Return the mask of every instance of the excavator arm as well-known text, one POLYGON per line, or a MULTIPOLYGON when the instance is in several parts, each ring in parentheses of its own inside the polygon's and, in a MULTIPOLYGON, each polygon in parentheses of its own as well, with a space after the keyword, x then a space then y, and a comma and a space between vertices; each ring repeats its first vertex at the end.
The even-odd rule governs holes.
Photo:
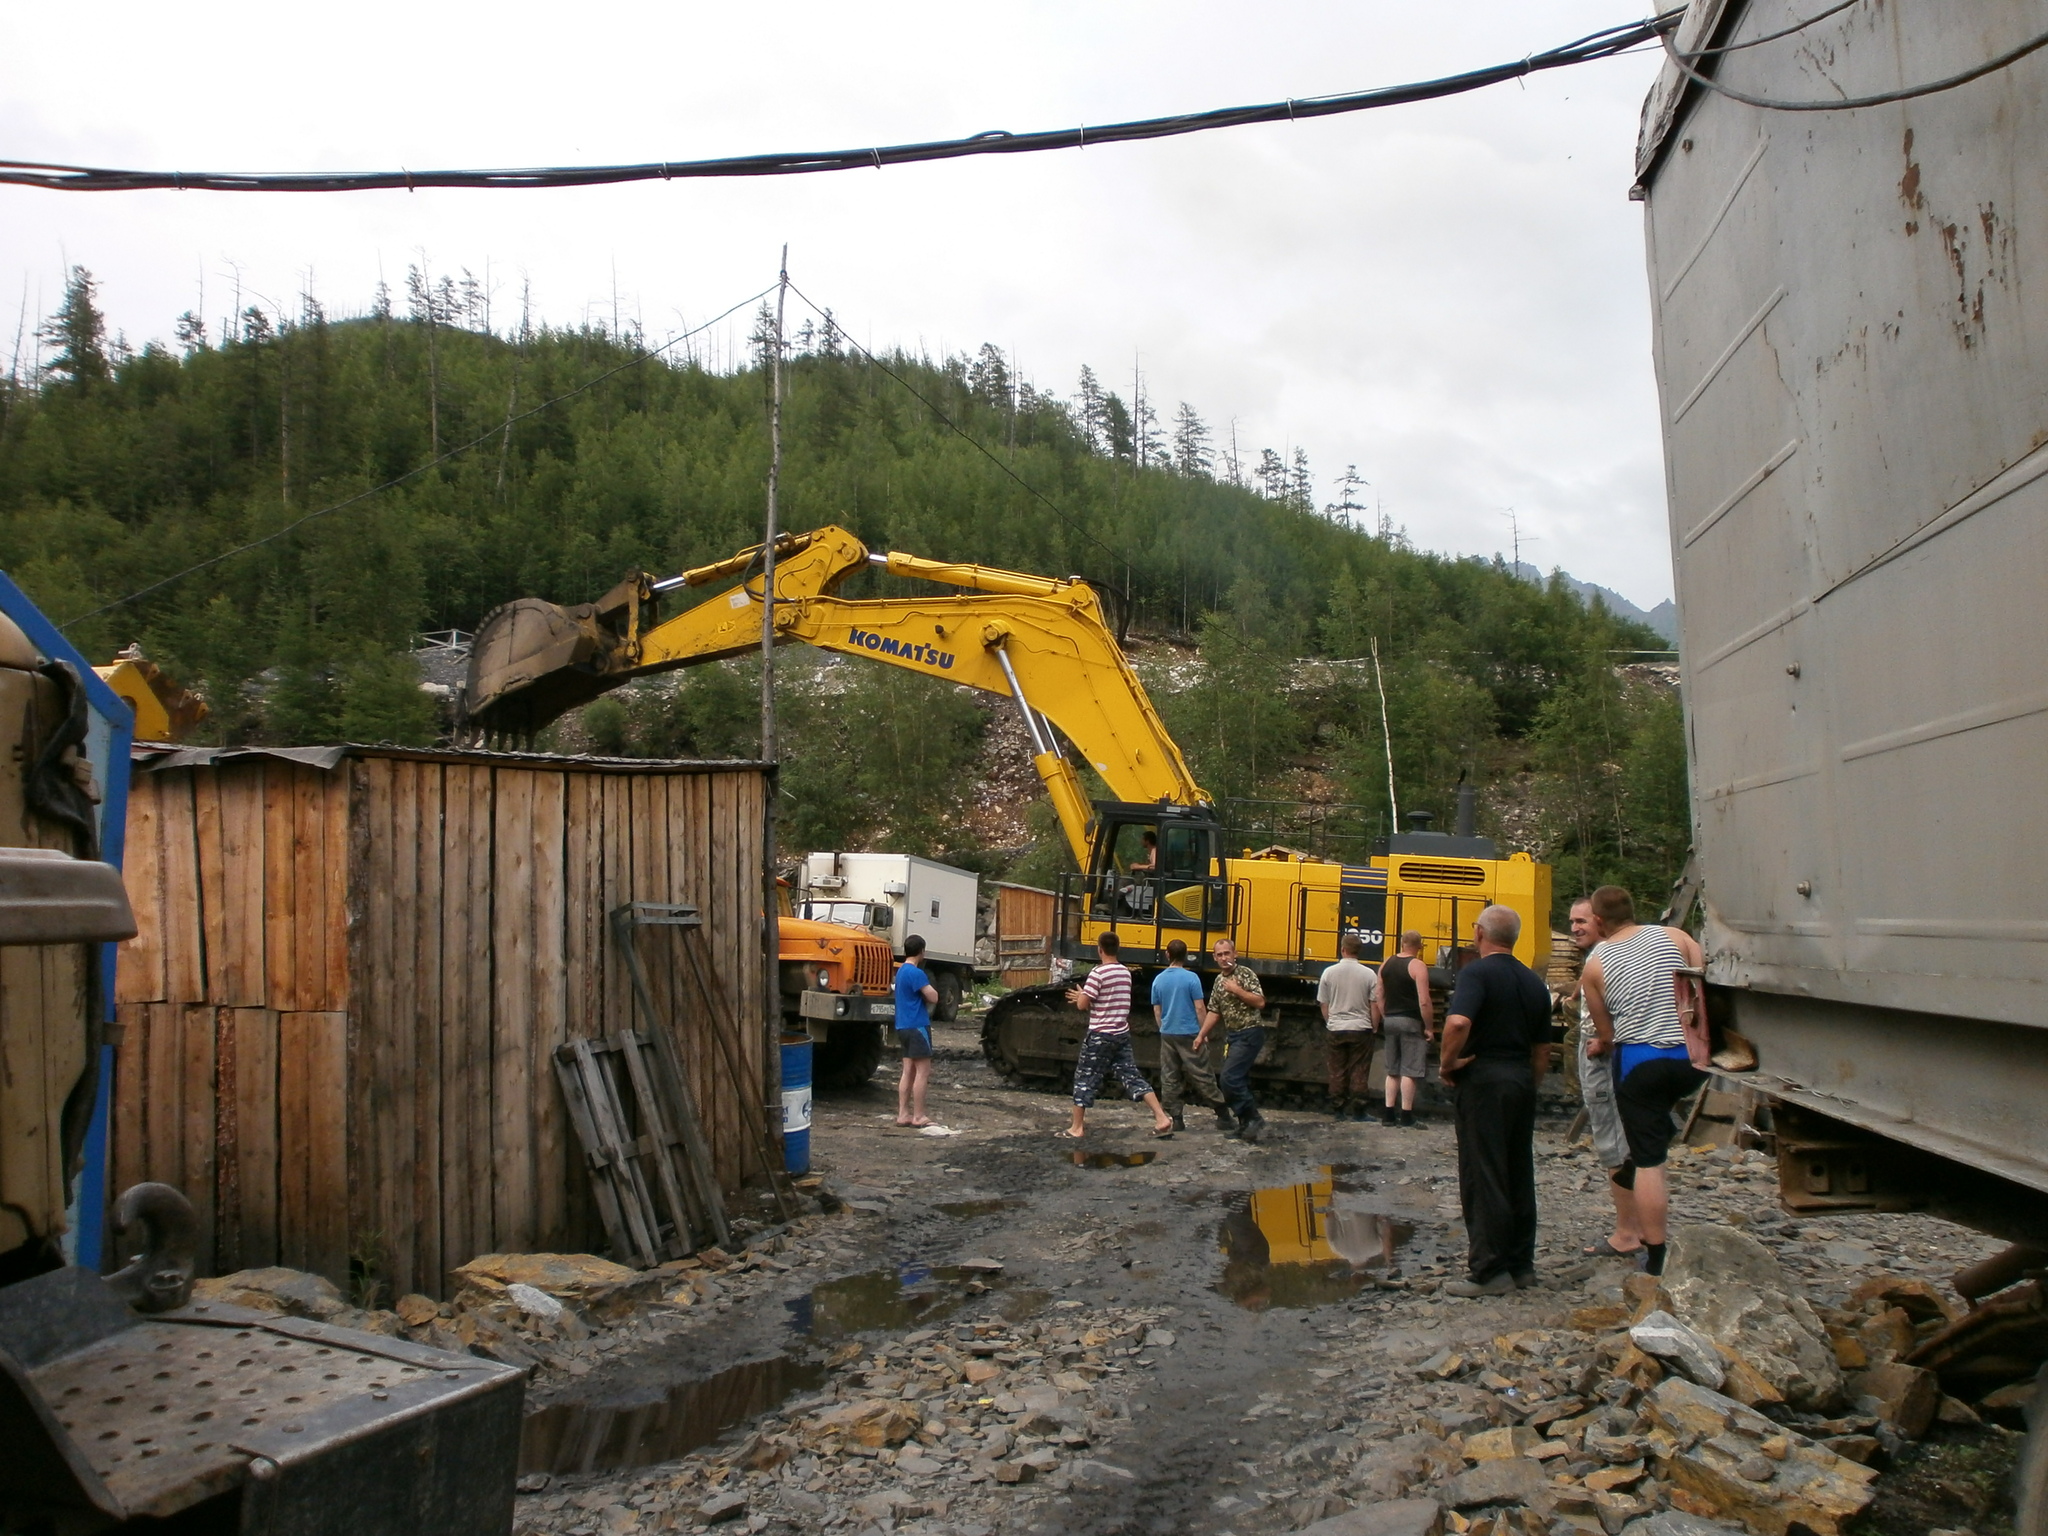
MULTIPOLYGON (((1209 802, 1106 625, 1096 595, 1084 582, 936 561, 902 553, 872 554, 849 531, 829 527, 777 541, 774 581, 776 639, 876 660, 1016 700, 1033 741, 1035 765, 1080 865, 1087 864, 1089 807, 1076 767, 1061 750, 1047 723, 1063 732, 1119 799, 1193 806, 1209 802), (845 600, 834 594, 848 576, 871 566, 964 590, 968 595, 845 600)), ((761 643, 763 551, 757 547, 662 582, 636 573, 598 602, 569 609, 524 598, 489 615, 474 642, 466 705, 470 720, 493 734, 530 734, 562 712, 634 677, 748 653, 761 643), (664 592, 715 585, 736 575, 740 583, 666 620, 651 622, 664 592)))

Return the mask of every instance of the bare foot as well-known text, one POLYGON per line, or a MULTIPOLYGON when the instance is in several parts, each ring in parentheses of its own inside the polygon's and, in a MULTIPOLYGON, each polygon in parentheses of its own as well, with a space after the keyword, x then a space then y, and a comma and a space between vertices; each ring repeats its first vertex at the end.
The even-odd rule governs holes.
POLYGON ((928 1118, 916 1118, 902 1123, 912 1127, 919 1128, 925 1127, 934 1123, 928 1118))

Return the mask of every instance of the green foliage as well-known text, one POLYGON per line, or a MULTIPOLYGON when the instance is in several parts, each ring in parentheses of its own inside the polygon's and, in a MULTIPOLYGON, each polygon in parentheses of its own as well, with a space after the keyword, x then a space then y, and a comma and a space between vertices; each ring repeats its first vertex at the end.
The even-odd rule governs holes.
POLYGON ((1296 653, 1288 625, 1273 611, 1262 582, 1245 576, 1232 587, 1227 608, 1204 615, 1200 621, 1201 678, 1193 686, 1158 700, 1163 716, 1201 786, 1220 801, 1258 797, 1300 751, 1308 721, 1289 693, 1296 653))
MULTIPOLYGON (((844 849, 884 843, 890 850, 958 860, 973 853, 961 830, 985 717, 973 699, 956 685, 886 667, 852 667, 782 652, 777 661, 777 727, 780 765, 779 840, 788 849, 844 849)), ((760 703, 758 660, 721 662, 622 688, 585 706, 576 725, 580 741, 554 740, 552 746, 577 745, 600 755, 675 758, 755 757, 759 749, 760 703)))
POLYGON ((1547 810, 1558 917, 1562 917, 1573 899, 1609 882, 1630 889, 1641 912, 1660 911, 1690 842, 1683 720, 1678 698, 1652 688, 1625 685, 1610 667, 1589 666, 1581 675, 1553 692, 1529 737, 1540 764, 1555 774, 1558 791, 1547 810))

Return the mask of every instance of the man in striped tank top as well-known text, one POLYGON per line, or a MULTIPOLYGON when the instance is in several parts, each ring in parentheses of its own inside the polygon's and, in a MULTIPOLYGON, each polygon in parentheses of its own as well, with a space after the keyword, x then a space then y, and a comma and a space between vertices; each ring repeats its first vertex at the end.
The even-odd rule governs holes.
POLYGON ((1153 1137, 1170 1140, 1175 1126, 1138 1067, 1133 1054, 1131 1028, 1132 972, 1120 962, 1120 938, 1113 930, 1098 937, 1098 960, 1083 982, 1067 990, 1068 1003, 1088 1013, 1088 1026, 1074 1076, 1071 1126, 1054 1134, 1076 1142, 1085 1136, 1085 1116, 1106 1076, 1113 1075, 1132 1100, 1141 1100, 1153 1115, 1153 1137))
POLYGON ((1587 1048, 1589 1056, 1611 1060, 1621 1118, 1633 1171, 1633 1196, 1647 1273, 1662 1274, 1667 1240, 1669 1195, 1665 1163, 1675 1127, 1672 1112, 1677 1103, 1705 1083, 1705 1074, 1691 1064, 1678 1008, 1675 977, 1678 970, 1702 965, 1700 945, 1680 928, 1636 924, 1633 897, 1619 886, 1603 886, 1592 893, 1590 906, 1607 937, 1591 949, 1581 982, 1597 1035, 1587 1048))

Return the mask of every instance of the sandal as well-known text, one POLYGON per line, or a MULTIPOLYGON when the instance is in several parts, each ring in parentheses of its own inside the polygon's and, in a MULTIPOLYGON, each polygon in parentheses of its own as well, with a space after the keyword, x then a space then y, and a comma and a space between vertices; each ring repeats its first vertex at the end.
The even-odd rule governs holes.
POLYGON ((1610 1238, 1602 1238, 1598 1243, 1585 1246, 1581 1251, 1582 1256, 1592 1258, 1637 1258, 1643 1251, 1641 1247, 1626 1249, 1614 1247, 1610 1238))
POLYGON ((1060 1128, 1052 1133, 1055 1139, 1074 1141, 1080 1141, 1085 1139, 1085 1133, 1077 1134, 1067 1128, 1060 1128))
POLYGON ((1151 1133, 1152 1138, 1161 1140, 1172 1139, 1175 1133, 1174 1128, 1170 1125, 1164 1128, 1154 1128, 1151 1133))

